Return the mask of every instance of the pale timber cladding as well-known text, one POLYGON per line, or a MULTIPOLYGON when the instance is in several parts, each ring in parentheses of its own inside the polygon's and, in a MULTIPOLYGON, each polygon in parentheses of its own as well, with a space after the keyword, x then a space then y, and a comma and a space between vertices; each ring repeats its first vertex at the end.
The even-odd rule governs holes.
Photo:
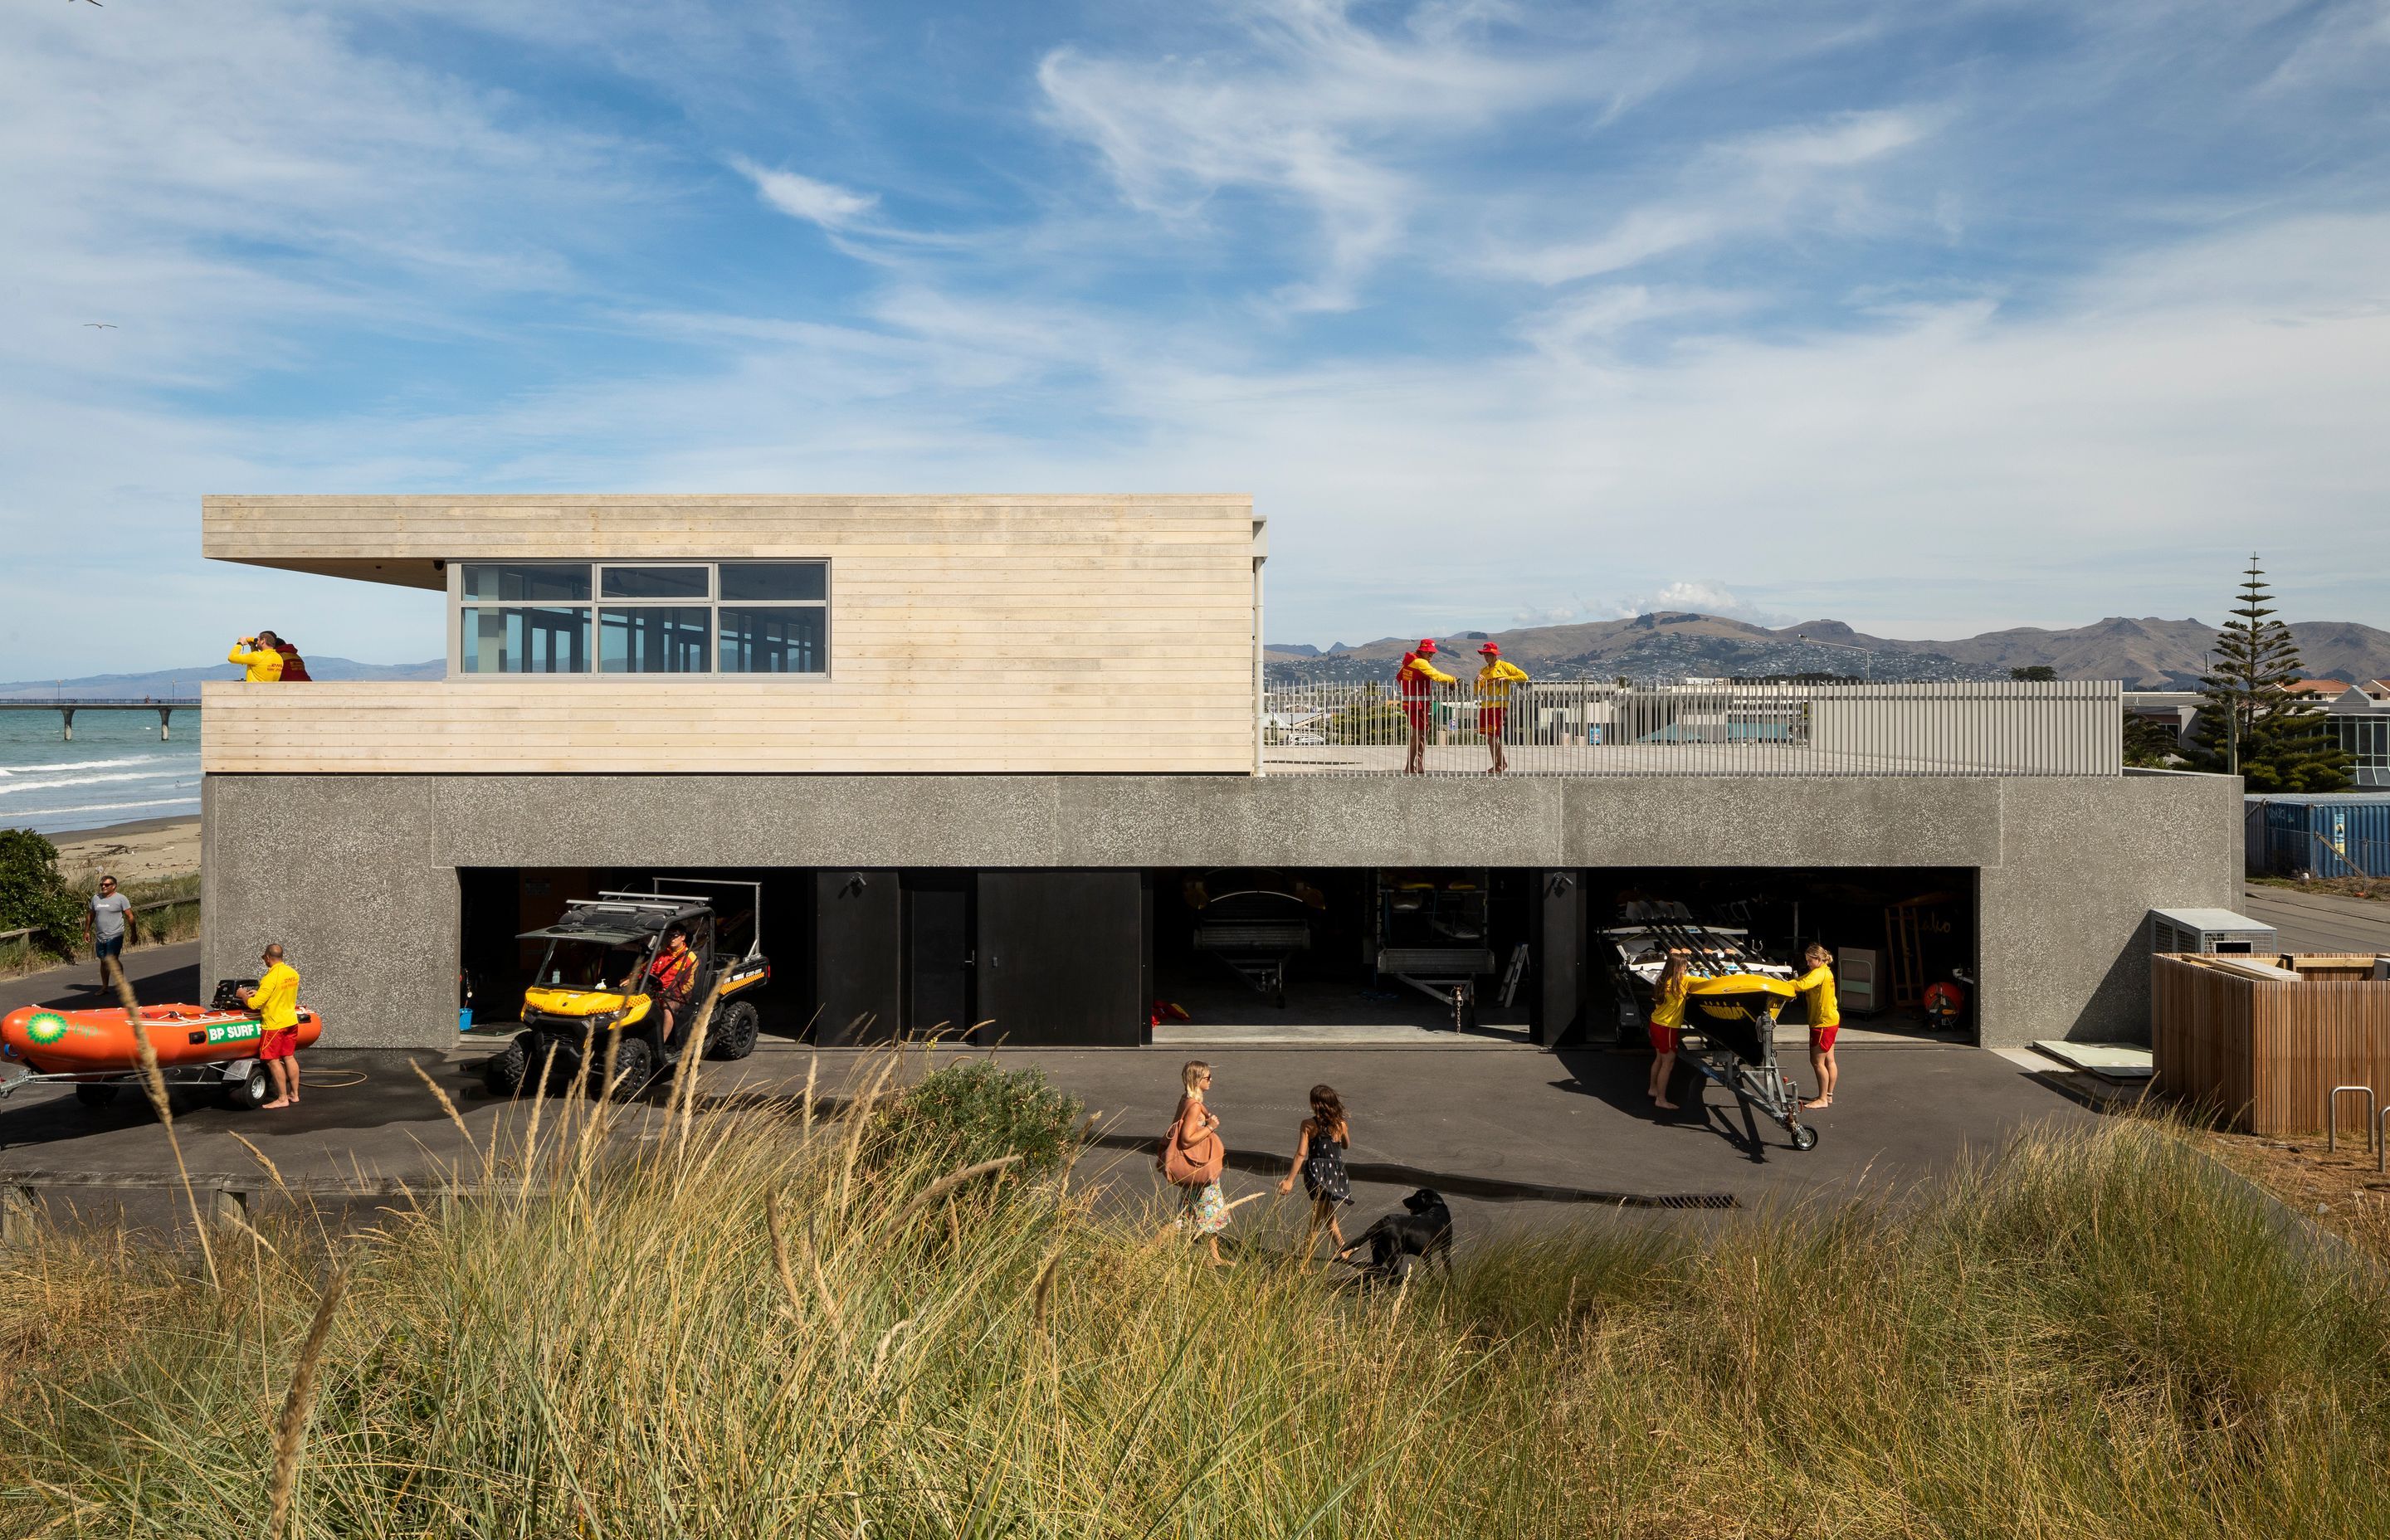
POLYGON ((824 559, 829 562, 829 672, 823 675, 516 675, 283 687, 209 684, 202 765, 208 773, 1250 773, 1254 765, 1256 540, 1250 497, 1240 495, 932 497, 738 496, 206 498, 202 551, 215 558, 420 586, 446 585, 432 561, 824 559))

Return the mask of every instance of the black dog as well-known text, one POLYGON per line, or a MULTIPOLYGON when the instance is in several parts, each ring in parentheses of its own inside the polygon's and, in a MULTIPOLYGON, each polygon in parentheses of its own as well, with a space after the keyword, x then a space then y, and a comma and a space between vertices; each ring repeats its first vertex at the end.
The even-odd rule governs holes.
POLYGON ((1420 1188, 1403 1200, 1407 1213, 1383 1215, 1338 1252, 1339 1260, 1350 1260, 1354 1252, 1368 1248, 1370 1261, 1361 1269, 1364 1278, 1376 1282, 1396 1285, 1407 1278, 1414 1257, 1439 1261, 1447 1278, 1451 1277, 1452 1216, 1444 1198, 1433 1189, 1420 1188))

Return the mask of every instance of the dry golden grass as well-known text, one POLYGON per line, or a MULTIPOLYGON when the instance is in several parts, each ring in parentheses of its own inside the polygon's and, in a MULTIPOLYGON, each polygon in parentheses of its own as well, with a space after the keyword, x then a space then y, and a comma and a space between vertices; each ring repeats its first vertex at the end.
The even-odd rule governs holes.
POLYGON ((855 1160, 854 1130, 784 1110, 680 1119, 629 1153, 605 1120, 658 1115, 569 1100, 549 1110, 537 1151, 474 1149, 470 1171, 531 1171, 482 1200, 396 1213, 378 1232, 341 1238, 295 1219, 219 1245, 220 1290, 182 1253, 56 1231, 0 1264, 0 1513, 28 1533, 255 1536, 274 1494, 275 1431, 308 1357, 314 1414, 289 1492, 292 1534, 312 1535, 1101 1536, 2016 1535, 2321 1537, 2390 1533, 2390 1308, 2376 1273, 2285 1237, 2276 1216, 2167 1128, 2119 1120, 2091 1133, 2037 1137, 1897 1206, 1863 1202, 1758 1213, 1699 1234, 1598 1224, 1532 1243, 1468 1244, 1458 1281, 1359 1295, 1256 1246, 1219 1271, 1068 1176, 955 1175, 942 1158, 855 1160), (304 1354, 329 1267, 349 1269, 346 1298, 304 1354))

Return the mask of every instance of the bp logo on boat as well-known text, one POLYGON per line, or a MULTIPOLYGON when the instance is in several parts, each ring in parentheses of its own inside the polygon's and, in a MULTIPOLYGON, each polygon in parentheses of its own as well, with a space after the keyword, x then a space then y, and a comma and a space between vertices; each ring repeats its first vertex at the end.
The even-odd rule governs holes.
POLYGON ((29 1039, 35 1044, 44 1046, 54 1045, 66 1035, 69 1024, 64 1017, 55 1012, 36 1012, 28 1020, 26 1029, 29 1039))

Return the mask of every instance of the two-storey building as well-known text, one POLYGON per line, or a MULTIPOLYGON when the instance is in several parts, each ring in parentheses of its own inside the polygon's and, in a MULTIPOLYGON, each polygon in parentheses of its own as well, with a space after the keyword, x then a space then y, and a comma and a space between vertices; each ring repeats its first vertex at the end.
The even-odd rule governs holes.
POLYGON ((2144 1029, 2148 909, 2229 905, 2238 875, 2237 783, 2121 773, 2114 686, 1535 687, 1506 703, 1511 775, 1484 775, 1483 705, 1463 686, 1420 713, 1433 775, 1400 775, 1407 719, 1368 689, 1265 692, 1259 661, 1265 528, 1243 495, 208 497, 202 509, 207 557, 443 593, 448 675, 431 682, 208 686, 203 755, 207 976, 234 975, 267 939, 287 944, 343 1046, 437 1047, 451 1038, 461 976, 500 1014, 525 965, 514 938, 599 889, 707 876, 759 882, 778 1030, 834 1042, 978 1022, 1016 1042, 1138 1045, 1158 1000, 1206 1020, 1277 1023, 1291 1036, 1325 1022, 1435 1020, 1450 977, 1404 958, 1467 953, 1475 1021, 1549 1045, 1612 1031, 1617 1016, 1600 932, 1627 899, 1670 898, 1776 938, 1821 937, 1879 970, 1879 989, 1960 968, 1972 980, 1985 1040, 2134 1036, 2144 1029), (1297 907, 1302 936, 1271 957, 1223 949, 1215 898, 1257 891, 1297 907))

